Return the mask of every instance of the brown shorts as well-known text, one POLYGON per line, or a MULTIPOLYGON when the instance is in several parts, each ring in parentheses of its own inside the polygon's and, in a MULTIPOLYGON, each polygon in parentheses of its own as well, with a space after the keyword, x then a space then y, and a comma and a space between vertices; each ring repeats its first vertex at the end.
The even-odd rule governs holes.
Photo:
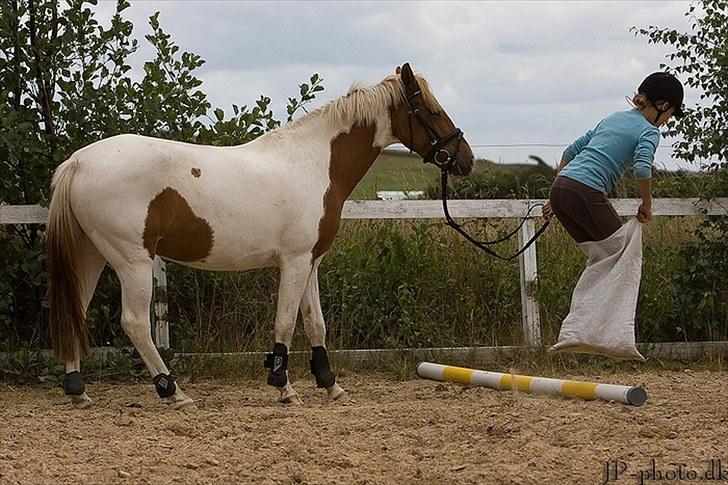
POLYGON ((621 220, 604 193, 579 182, 560 175, 555 179, 550 192, 549 198, 553 212, 562 225, 577 242, 596 241, 607 238, 621 227, 621 220))

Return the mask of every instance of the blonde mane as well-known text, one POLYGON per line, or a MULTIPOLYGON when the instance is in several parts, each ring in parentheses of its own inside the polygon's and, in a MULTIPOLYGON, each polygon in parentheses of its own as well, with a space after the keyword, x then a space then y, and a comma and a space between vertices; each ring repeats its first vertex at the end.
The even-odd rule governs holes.
MULTIPOLYGON (((367 85, 357 82, 352 84, 347 94, 331 101, 303 117, 284 126, 285 129, 296 129, 300 124, 315 118, 327 117, 335 123, 350 126, 356 124, 370 125, 384 112, 388 112, 390 108, 404 102, 405 96, 404 86, 399 75, 394 74, 387 77, 377 84, 367 85)), ((442 108, 432 92, 428 82, 421 75, 415 74, 416 78, 420 87, 425 105, 434 112, 441 112, 442 108)))

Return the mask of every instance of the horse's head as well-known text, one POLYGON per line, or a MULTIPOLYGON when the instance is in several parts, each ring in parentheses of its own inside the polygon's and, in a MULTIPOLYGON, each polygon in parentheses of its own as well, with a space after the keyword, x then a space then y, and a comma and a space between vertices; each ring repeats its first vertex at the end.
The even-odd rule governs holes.
POLYGON ((400 77, 404 87, 405 101, 392 109, 392 133, 408 148, 422 156, 425 162, 433 163, 442 168, 447 168, 453 175, 468 175, 474 166, 474 155, 463 135, 437 101, 423 77, 414 74, 409 64, 405 63, 402 67, 398 67, 396 72, 400 77))

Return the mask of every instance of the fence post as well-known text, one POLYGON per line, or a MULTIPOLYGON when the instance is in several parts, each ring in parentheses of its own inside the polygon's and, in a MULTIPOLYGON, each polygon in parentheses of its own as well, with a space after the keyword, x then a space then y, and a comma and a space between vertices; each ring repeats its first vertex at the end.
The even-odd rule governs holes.
POLYGON ((166 264, 159 257, 155 257, 153 267, 153 271, 154 289, 153 294, 155 331, 154 334, 156 346, 165 349, 169 349, 170 345, 169 336, 168 309, 167 302, 167 289, 166 264))
MULTIPOLYGON (((536 241, 532 245, 519 256, 521 294, 523 326, 524 344, 528 346, 535 347, 541 346, 541 334, 539 309, 538 304, 533 296, 537 280, 537 268, 536 241)), ((518 243, 520 248, 534 236, 535 232, 535 224, 534 219, 528 218, 524 223, 518 232, 518 243)))

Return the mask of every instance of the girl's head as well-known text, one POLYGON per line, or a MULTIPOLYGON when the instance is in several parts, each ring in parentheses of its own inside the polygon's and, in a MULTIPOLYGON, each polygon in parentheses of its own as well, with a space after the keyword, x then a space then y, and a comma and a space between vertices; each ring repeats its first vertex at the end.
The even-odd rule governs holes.
POLYGON ((665 123, 672 115, 680 119, 684 114, 682 110, 682 106, 684 94, 683 87, 679 80, 671 74, 663 72, 656 72, 651 74, 642 82, 638 88, 638 93, 633 97, 632 101, 637 109, 641 111, 650 122, 658 127, 665 123))

